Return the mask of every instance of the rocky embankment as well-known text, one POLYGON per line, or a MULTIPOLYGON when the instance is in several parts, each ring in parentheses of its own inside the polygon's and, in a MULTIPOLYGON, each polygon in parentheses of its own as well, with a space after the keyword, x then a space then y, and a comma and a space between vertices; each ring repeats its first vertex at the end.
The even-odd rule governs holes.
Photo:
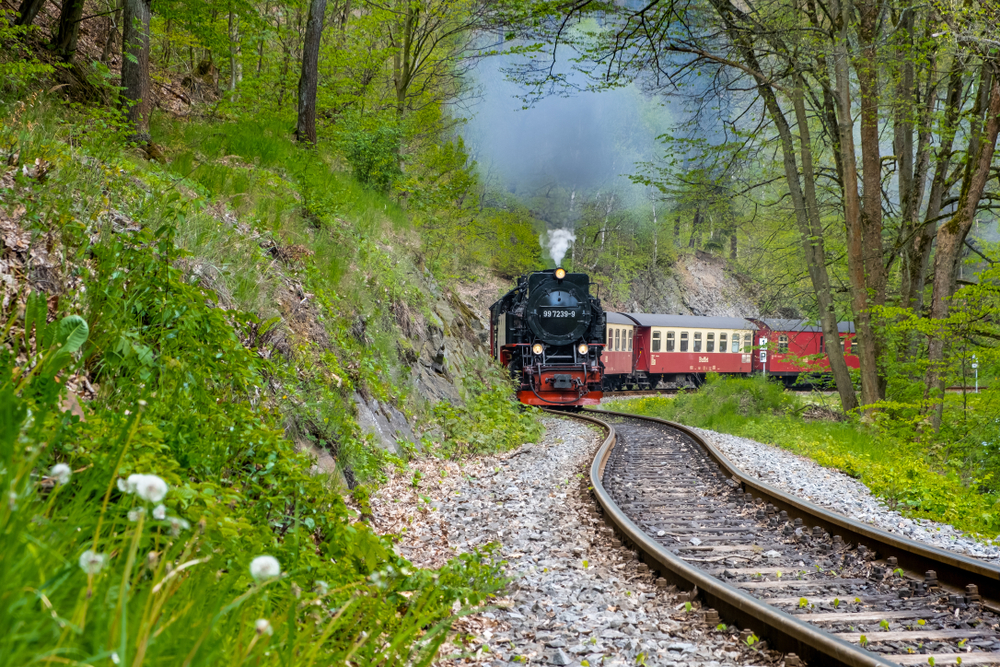
POLYGON ((488 663, 500 666, 530 664, 573 665, 654 665, 704 667, 770 663, 769 656, 743 647, 734 628, 723 632, 705 620, 696 601, 689 607, 673 589, 658 587, 649 573, 640 572, 634 556, 623 548, 613 548, 587 492, 586 472, 600 439, 599 431, 569 419, 545 418, 546 435, 539 445, 527 445, 504 456, 479 458, 463 465, 428 459, 414 463, 410 472, 399 473, 372 498, 373 525, 379 532, 400 534, 397 551, 419 566, 438 566, 451 556, 495 541, 501 545, 496 556, 508 562, 509 597, 499 601, 496 609, 458 622, 458 631, 472 636, 464 657, 450 657, 448 664, 488 663))

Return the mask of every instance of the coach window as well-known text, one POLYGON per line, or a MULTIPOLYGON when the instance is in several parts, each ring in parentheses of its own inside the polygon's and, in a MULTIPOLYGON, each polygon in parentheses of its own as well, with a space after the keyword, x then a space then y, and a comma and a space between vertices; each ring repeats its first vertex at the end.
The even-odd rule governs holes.
POLYGON ((629 331, 628 329, 628 351, 632 351, 633 347, 633 336, 634 332, 631 328, 629 331))
POLYGON ((701 332, 694 332, 694 339, 693 352, 702 352, 702 336, 701 332))
POLYGON ((660 352, 661 346, 661 334, 658 330, 652 333, 651 350, 653 352, 660 352))
POLYGON ((734 333, 732 337, 732 349, 731 347, 733 353, 740 353, 740 341, 741 337, 739 333, 734 333))
POLYGON ((606 350, 611 351, 612 335, 613 329, 609 326, 607 329, 606 350))
POLYGON ((621 351, 621 343, 620 339, 621 335, 621 329, 615 329, 615 340, 614 347, 615 351, 621 351))
POLYGON ((727 352, 728 346, 727 333, 719 333, 719 352, 727 352))
POLYGON ((778 352, 785 355, 788 351, 788 335, 780 335, 778 339, 778 352))
POLYGON ((714 352, 715 347, 714 333, 706 333, 706 352, 714 352))
POLYGON ((680 332, 680 352, 688 352, 688 332, 680 332))
POLYGON ((842 355, 847 354, 847 348, 845 344, 846 340, 844 336, 840 337, 840 344, 842 355))
POLYGON ((675 333, 672 331, 666 333, 666 351, 671 352, 675 351, 675 333))

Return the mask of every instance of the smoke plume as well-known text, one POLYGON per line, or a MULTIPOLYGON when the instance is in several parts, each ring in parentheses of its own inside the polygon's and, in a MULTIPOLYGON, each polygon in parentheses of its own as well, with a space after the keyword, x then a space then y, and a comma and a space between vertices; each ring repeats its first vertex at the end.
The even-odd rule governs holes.
MULTIPOLYGON (((576 236, 574 232, 568 229, 558 229, 556 230, 550 230, 546 233, 548 237, 547 246, 550 254, 556 267, 560 266, 569 248, 571 243, 575 242, 576 236)), ((542 244, 547 243, 543 237, 542 244)))

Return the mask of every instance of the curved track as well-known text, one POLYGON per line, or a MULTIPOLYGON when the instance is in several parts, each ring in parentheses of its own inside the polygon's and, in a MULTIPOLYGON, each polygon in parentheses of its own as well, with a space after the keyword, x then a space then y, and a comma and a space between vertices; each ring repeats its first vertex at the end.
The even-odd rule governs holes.
POLYGON ((590 473, 594 496, 613 529, 651 570, 685 590, 692 590, 726 622, 751 631, 785 654, 787 667, 806 662, 811 665, 1000 665, 1000 568, 892 535, 798 499, 746 475, 715 449, 686 427, 661 420, 617 413, 591 411, 577 416, 608 428, 608 435, 593 462, 590 473))

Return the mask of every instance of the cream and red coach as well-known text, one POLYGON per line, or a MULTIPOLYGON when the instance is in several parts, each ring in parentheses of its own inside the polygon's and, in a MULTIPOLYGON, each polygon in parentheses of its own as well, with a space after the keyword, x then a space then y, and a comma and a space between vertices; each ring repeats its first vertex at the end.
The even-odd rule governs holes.
POLYGON ((753 348, 756 325, 743 318, 630 313, 620 314, 633 324, 632 355, 633 359, 631 372, 611 373, 605 368, 605 386, 634 386, 642 388, 654 387, 661 381, 682 384, 701 384, 706 373, 735 374, 750 374, 753 370, 753 348))

